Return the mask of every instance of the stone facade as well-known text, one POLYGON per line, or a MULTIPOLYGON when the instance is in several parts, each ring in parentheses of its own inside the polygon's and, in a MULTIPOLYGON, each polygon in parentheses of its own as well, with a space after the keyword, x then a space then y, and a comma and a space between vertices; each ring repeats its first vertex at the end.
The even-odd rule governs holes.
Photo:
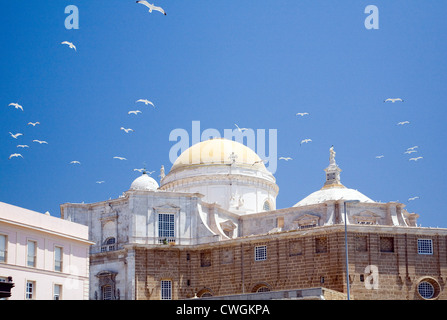
MULTIPOLYGON (((236 295, 267 291, 276 291, 323 287, 341 294, 346 294, 346 282, 344 240, 344 232, 341 226, 315 228, 305 231, 283 232, 266 236, 254 236, 212 244, 205 244, 192 246, 162 245, 153 246, 141 245, 126 246, 121 252, 122 257, 127 257, 127 252, 132 252, 135 268, 135 300, 155 299, 161 299, 161 280, 172 281, 172 299, 187 299, 197 297, 236 295), (255 261, 255 249, 261 246, 266 246, 266 258, 260 261, 255 261)), ((447 294, 444 289, 447 272, 447 231, 416 228, 411 229, 362 226, 350 226, 348 230, 349 269, 351 299, 387 299, 412 300, 423 299, 418 292, 418 285, 424 281, 429 281, 433 286, 435 291, 433 299, 447 299, 447 294), (418 254, 418 239, 432 240, 434 254, 418 254), (391 247, 387 241, 394 243, 391 247)), ((91 257, 92 265, 99 263, 104 265, 104 255, 98 254, 91 257)), ((116 251, 115 256, 108 255, 106 259, 109 265, 119 261, 120 254, 116 251)))
POLYGON ((275 200, 261 209, 268 193, 275 199, 277 190, 274 177, 268 175, 262 161, 241 146, 231 150, 239 150, 240 156, 233 159, 245 159, 244 153, 252 155, 249 162, 225 162, 229 153, 209 151, 213 145, 221 146, 222 140, 207 141, 207 151, 178 158, 188 160, 197 158, 194 163, 176 163, 168 175, 162 174, 161 187, 145 173, 131 184, 131 188, 117 199, 90 204, 61 204, 61 218, 87 225, 89 229, 89 239, 95 243, 90 249, 90 299, 181 299, 215 297, 319 288, 338 293, 326 295, 335 299, 348 294, 347 281, 344 225, 348 228, 350 298, 359 299, 447 299, 444 288, 447 275, 447 229, 417 227, 417 214, 408 212, 403 204, 395 202, 383 203, 373 201, 356 190, 347 188, 340 183, 340 170, 335 162, 335 153, 331 147, 330 165, 326 170, 326 182, 323 187, 289 208, 275 209, 275 200), (253 199, 248 210, 231 206, 234 190, 243 199, 253 199), (222 200, 217 193, 209 193, 208 187, 216 184, 226 193, 222 200), (257 181, 248 189, 243 189, 252 183, 255 176, 257 181), (215 178, 219 174, 226 179, 215 178))

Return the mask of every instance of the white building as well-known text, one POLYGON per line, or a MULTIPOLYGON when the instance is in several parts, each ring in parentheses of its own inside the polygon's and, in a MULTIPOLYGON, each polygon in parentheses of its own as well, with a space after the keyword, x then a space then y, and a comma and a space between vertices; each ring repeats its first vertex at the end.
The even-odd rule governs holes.
POLYGON ((55 299, 74 300, 83 300, 88 299, 89 276, 89 246, 93 243, 88 240, 88 230, 86 226, 15 206, 0 202, 0 281, 5 281, 11 276, 15 287, 12 287, 10 300, 51 300, 55 299))
MULTIPOLYGON (((415 227, 418 215, 407 212, 401 203, 377 203, 356 190, 345 187, 340 180, 340 169, 335 162, 335 152, 330 148, 329 166, 325 169, 326 178, 322 188, 288 208, 276 209, 276 198, 279 189, 272 174, 268 172, 262 160, 249 148, 237 142, 223 139, 212 139, 194 145, 179 156, 166 176, 162 168, 161 187, 155 180, 145 173, 134 181, 121 198, 89 204, 66 203, 61 205, 61 218, 86 225, 89 229, 89 239, 95 243, 91 248, 90 283, 90 299, 138 299, 136 281, 138 264, 135 258, 135 248, 166 248, 168 244, 180 249, 236 241, 252 236, 276 234, 292 234, 298 230, 344 224, 344 205, 350 203, 346 223, 359 225, 397 227, 415 227), (349 201, 359 200, 355 205, 349 201)), ((155 290, 146 285, 145 291, 155 290)), ((169 283, 162 279, 162 286, 169 283)), ((170 292, 170 288, 161 292, 170 292)))

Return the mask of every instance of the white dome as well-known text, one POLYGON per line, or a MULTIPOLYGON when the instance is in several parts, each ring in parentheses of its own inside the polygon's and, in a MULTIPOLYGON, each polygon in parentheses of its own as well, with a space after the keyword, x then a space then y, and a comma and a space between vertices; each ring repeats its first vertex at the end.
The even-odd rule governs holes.
POLYGON ((236 141, 220 138, 215 138, 197 143, 186 150, 177 158, 168 174, 162 179, 160 189, 165 191, 176 192, 198 193, 203 195, 202 201, 209 203, 216 203, 226 210, 243 214, 265 211, 263 207, 267 203, 273 210, 276 206, 276 197, 279 189, 272 173, 268 171, 260 157, 251 149, 243 144, 236 141))
POLYGON ((156 180, 151 177, 145 172, 141 175, 141 176, 134 180, 131 185, 130 190, 143 190, 154 191, 158 189, 159 187, 158 182, 157 184, 156 180))
POLYGON ((343 187, 324 188, 313 193, 303 199, 294 205, 294 207, 323 203, 330 200, 334 201, 343 200, 341 201, 354 200, 358 200, 364 203, 371 203, 375 202, 360 192, 356 190, 347 188, 343 186, 343 187))

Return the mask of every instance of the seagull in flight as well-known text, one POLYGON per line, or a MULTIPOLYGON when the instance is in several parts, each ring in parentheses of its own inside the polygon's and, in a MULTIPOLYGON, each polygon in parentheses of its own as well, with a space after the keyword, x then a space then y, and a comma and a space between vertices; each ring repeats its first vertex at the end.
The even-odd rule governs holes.
POLYGON ((300 142, 300 147, 301 145, 301 144, 311 142, 313 141, 310 139, 305 139, 300 142))
POLYGON ((16 103, 11 103, 7 106, 13 106, 17 109, 21 109, 23 112, 23 108, 20 104, 16 103))
POLYGON ((149 8, 149 12, 152 13, 153 10, 158 11, 166 15, 166 13, 161 7, 155 6, 153 5, 155 4, 150 4, 146 1, 144 0, 142 1, 136 1, 136 3, 142 4, 149 8))
POLYGON ((294 160, 290 157, 279 157, 279 160, 286 160, 284 161, 294 160))
POLYGON ((139 110, 134 110, 136 111, 129 111, 128 114, 133 114, 137 115, 139 113, 143 113, 139 110))
POLYGON ((17 137, 22 136, 20 135, 24 135, 22 133, 18 133, 14 134, 10 132, 8 133, 10 134, 12 138, 17 139, 17 137))
POLYGON ((124 130, 127 134, 128 133, 131 131, 133 132, 134 130, 130 128, 127 129, 123 127, 121 127, 120 130, 124 130))
POLYGON ((309 115, 309 113, 305 112, 303 113, 298 113, 295 115, 299 116, 298 115, 300 116, 309 115))
POLYGON ((32 125, 34 127, 38 124, 40 124, 40 122, 36 122, 32 123, 34 122, 29 122, 28 125, 32 125))
POLYGON ((46 141, 37 140, 33 140, 33 142, 36 142, 40 144, 48 144, 48 142, 46 141))
POLYGON ((81 164, 79 161, 75 160, 76 161, 71 161, 70 164, 81 164))
POLYGON ((126 158, 122 157, 115 156, 112 158, 122 160, 128 160, 126 158))
POLYGON ((248 128, 240 128, 236 123, 235 125, 240 133, 241 132, 248 130, 248 128))
POLYGON ((29 146, 27 145, 17 145, 18 148, 29 148, 29 146))
POLYGON ((417 196, 414 197, 412 197, 408 199, 408 201, 412 201, 420 198, 417 196))
POLYGON ((388 99, 384 100, 384 102, 390 102, 395 103, 397 101, 403 102, 404 100, 400 98, 386 98, 388 99))
POLYGON ((416 150, 408 150, 403 153, 405 154, 409 154, 417 152, 416 150))
POLYGON ((378 156, 374 157, 378 159, 385 157, 384 156, 384 155, 380 155, 378 156))
POLYGON ((418 161, 418 160, 423 158, 424 157, 420 156, 415 158, 410 158, 409 161, 418 161))
POLYGON ((141 173, 142 172, 146 169, 142 168, 140 169, 133 169, 133 171, 137 171, 141 173))
POLYGON ((402 125, 411 123, 408 121, 403 121, 398 123, 396 124, 398 125, 402 125))
POLYGON ((69 46, 69 48, 74 49, 76 52, 76 48, 74 44, 70 42, 66 41, 64 41, 60 44, 65 44, 69 46))
POLYGON ((105 182, 106 181, 96 181, 97 184, 101 184, 105 182))
POLYGON ((154 107, 156 106, 150 101, 146 99, 140 99, 136 101, 136 103, 141 102, 142 102, 146 105, 150 104, 154 107))
POLYGON ((417 148, 418 148, 418 146, 414 146, 406 149, 409 150, 413 150, 417 148))
POLYGON ((23 159, 23 156, 22 155, 18 153, 13 153, 15 154, 11 154, 9 157, 9 159, 13 158, 14 157, 22 157, 23 159))

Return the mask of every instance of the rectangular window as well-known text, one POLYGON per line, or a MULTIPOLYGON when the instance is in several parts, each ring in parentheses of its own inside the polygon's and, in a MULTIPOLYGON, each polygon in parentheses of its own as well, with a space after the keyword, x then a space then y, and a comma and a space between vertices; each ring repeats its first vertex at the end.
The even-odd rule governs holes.
POLYGON ((419 239, 417 240, 418 250, 418 254, 433 254, 433 250, 432 239, 419 239))
POLYGON ((112 300, 112 286, 110 285, 106 285, 102 287, 102 300, 112 300))
POLYGON ((35 267, 36 265, 36 242, 34 241, 28 241, 27 246, 27 266, 30 267, 35 267))
POLYGON ((27 300, 31 300, 35 299, 35 282, 33 281, 27 281, 26 284, 26 292, 25 299, 27 300))
POLYGON ((164 300, 171 300, 172 298, 172 282, 169 280, 162 280, 161 283, 161 299, 164 300))
POLYGON ((263 261, 267 259, 267 249, 266 245, 262 245, 264 246, 256 246, 255 249, 255 261, 263 261))
POLYGON ((318 253, 327 253, 328 251, 328 242, 327 237, 318 237, 320 238, 315 238, 315 252, 318 253))
POLYGON ((174 218, 174 214, 169 214, 161 213, 159 214, 158 215, 158 224, 159 222, 158 231, 159 241, 162 242, 166 241, 167 242, 174 242, 175 240, 175 233, 174 218))
POLYGON ((201 267, 207 267, 211 266, 212 257, 211 252, 212 251, 207 250, 200 253, 200 257, 201 267))
POLYGON ((62 271, 62 264, 63 252, 62 247, 57 247, 57 245, 54 249, 54 270, 57 271, 62 271))
POLYGON ((5 235, 1 235, 0 233, 0 263, 2 262, 6 262, 7 254, 7 236, 5 235))
POLYGON ((54 287, 53 300, 61 300, 62 286, 62 285, 55 284, 54 287))
POLYGON ((394 238, 392 237, 380 237, 380 252, 394 252, 394 238))

